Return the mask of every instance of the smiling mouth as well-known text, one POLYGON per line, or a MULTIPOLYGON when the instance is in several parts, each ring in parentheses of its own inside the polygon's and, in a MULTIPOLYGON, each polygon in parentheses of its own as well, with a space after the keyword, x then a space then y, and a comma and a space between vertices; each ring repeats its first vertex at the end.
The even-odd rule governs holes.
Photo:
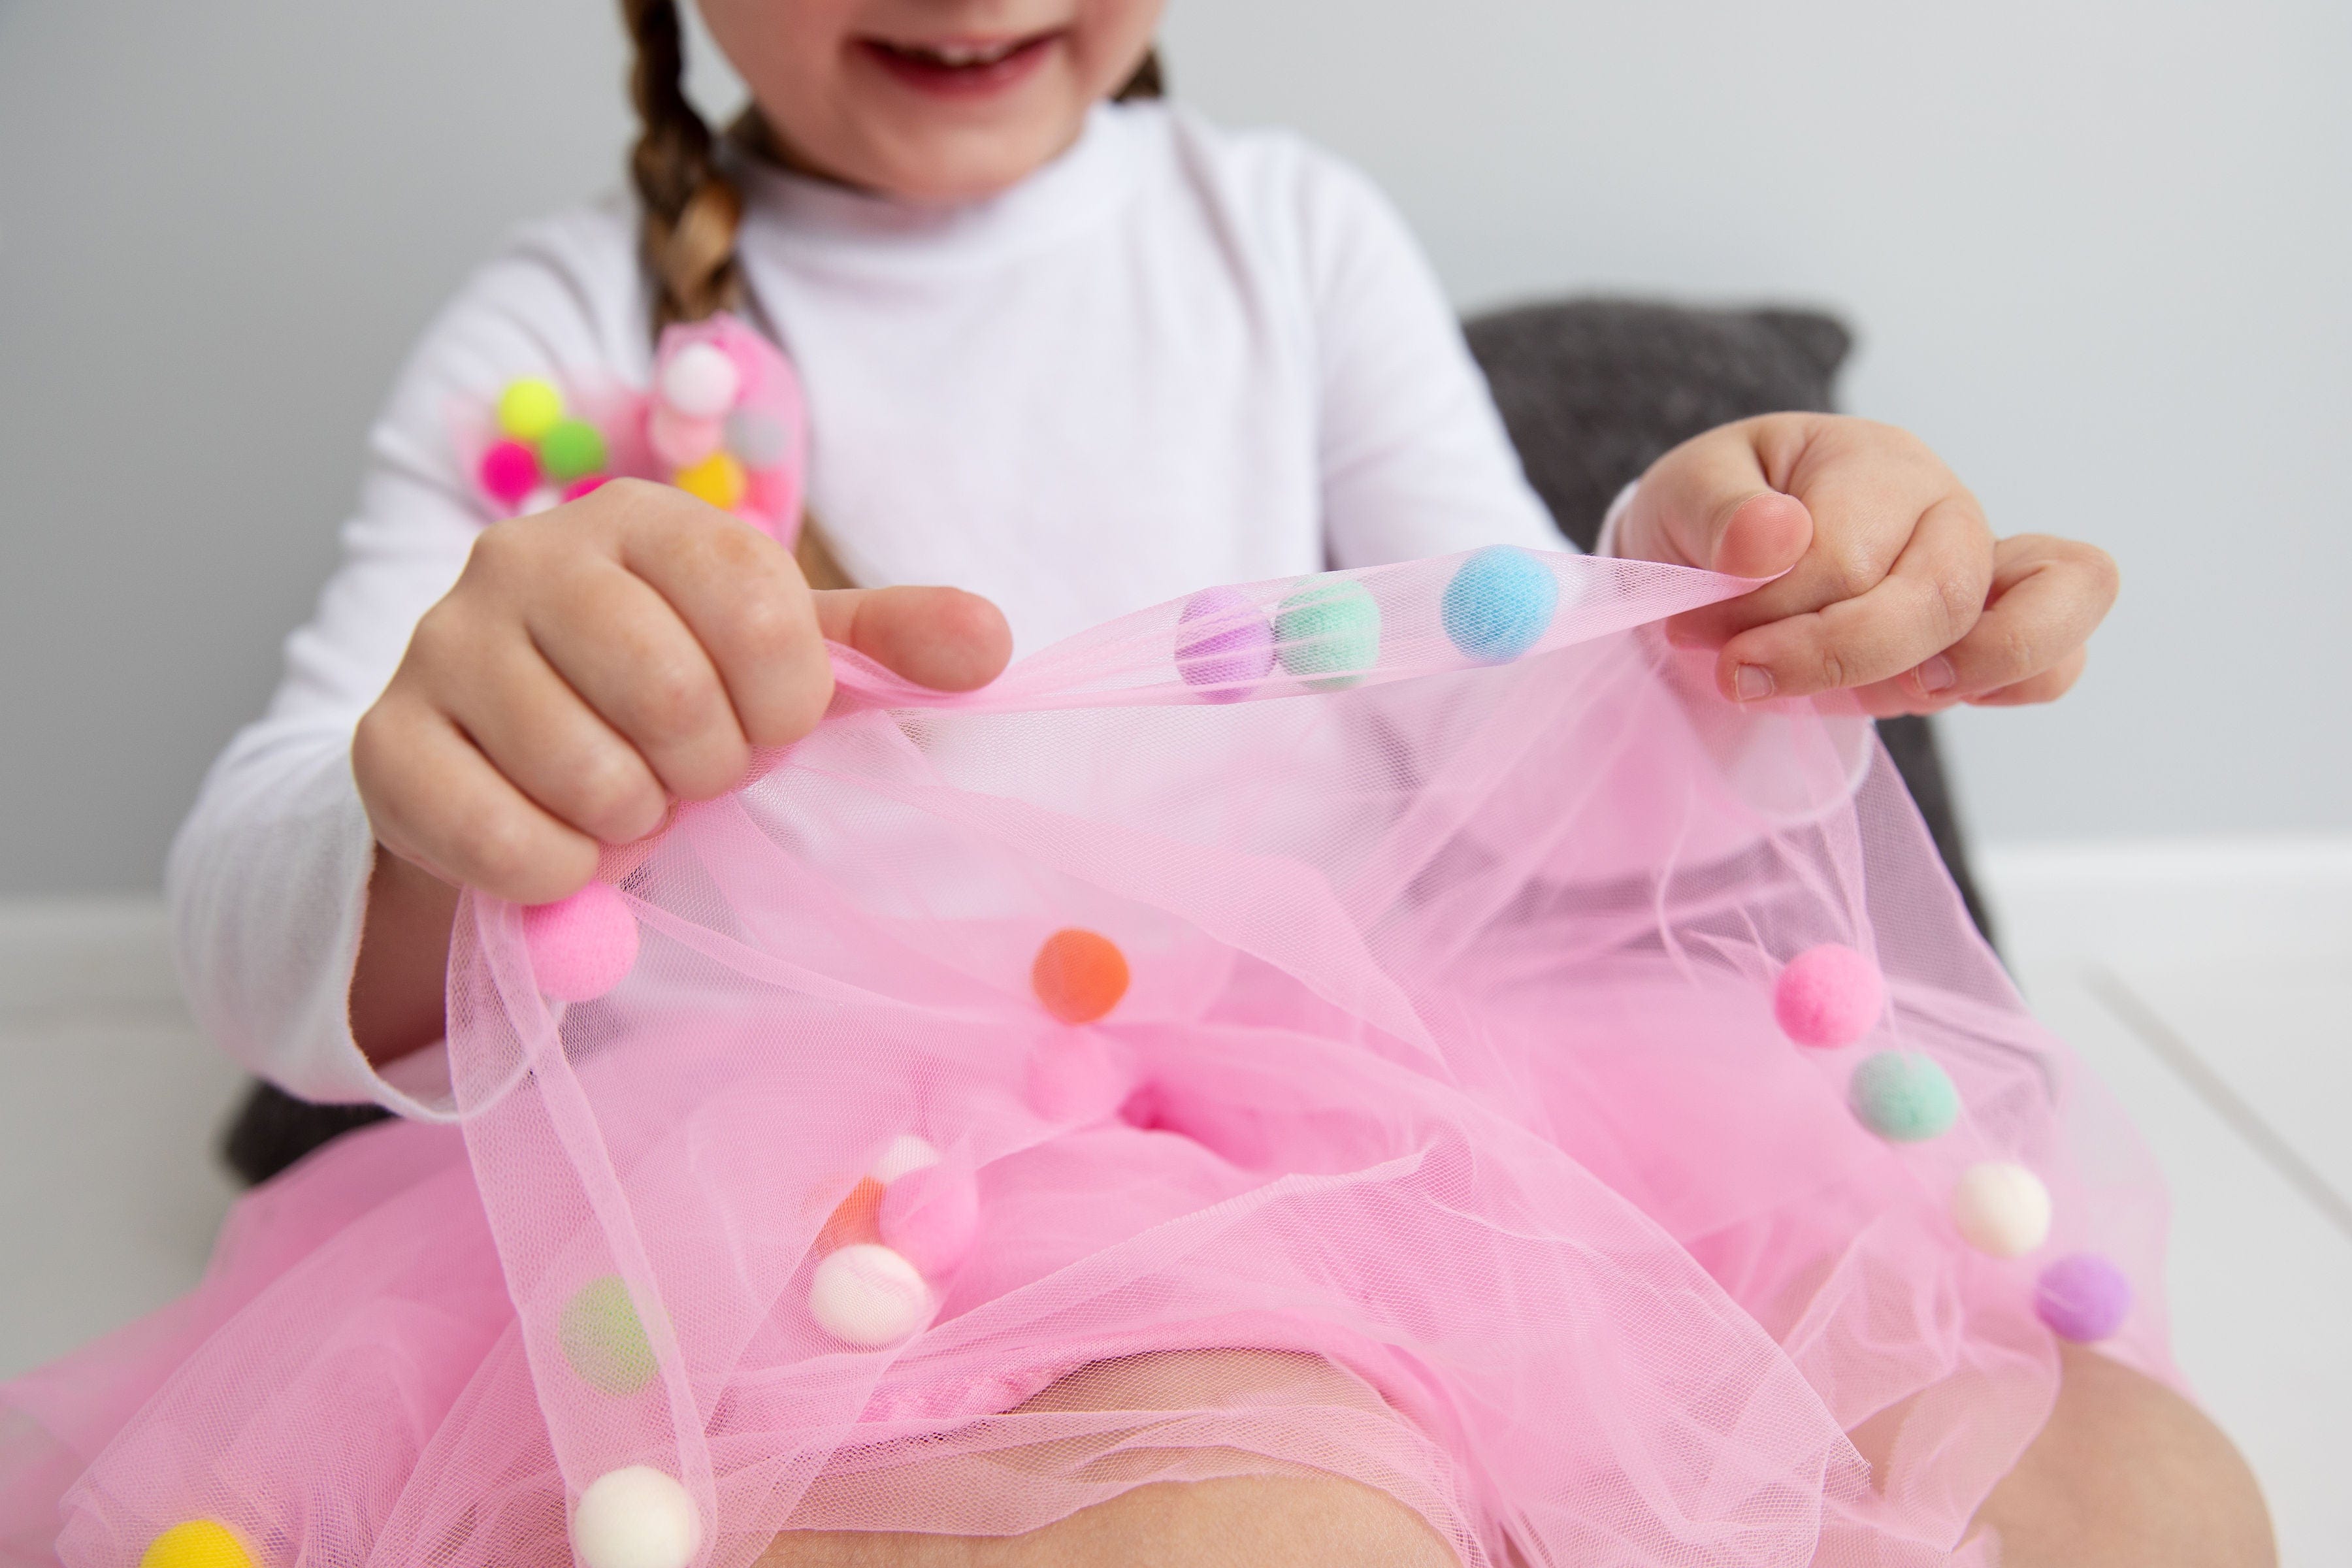
POLYGON ((1063 35, 1058 29, 1022 37, 995 39, 964 39, 910 42, 867 37, 856 40, 861 51, 899 80, 931 92, 963 95, 993 91, 1026 77, 1063 35))

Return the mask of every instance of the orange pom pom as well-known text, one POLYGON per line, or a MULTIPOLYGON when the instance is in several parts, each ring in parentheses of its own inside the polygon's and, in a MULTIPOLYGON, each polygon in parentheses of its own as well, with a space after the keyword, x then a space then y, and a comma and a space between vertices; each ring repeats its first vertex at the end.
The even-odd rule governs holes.
POLYGON ((818 1235, 815 1248, 821 1255, 854 1244, 880 1241, 879 1213, 885 1191, 884 1184, 869 1176, 861 1178, 832 1213, 818 1235))
POLYGON ((1089 931, 1073 928, 1056 931, 1043 944, 1033 965, 1032 979, 1034 993, 1049 1013, 1067 1024, 1084 1024, 1106 1016, 1122 998, 1129 983, 1129 971, 1121 951, 1107 938, 1089 931))
POLYGON ((729 453, 721 449, 690 467, 677 470, 673 479, 677 487, 724 510, 734 510, 743 500, 747 479, 741 465, 729 453))

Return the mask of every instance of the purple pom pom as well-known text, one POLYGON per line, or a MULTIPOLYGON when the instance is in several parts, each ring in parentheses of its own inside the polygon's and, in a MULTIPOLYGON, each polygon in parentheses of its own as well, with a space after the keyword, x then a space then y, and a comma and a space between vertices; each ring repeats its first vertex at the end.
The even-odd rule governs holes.
POLYGON ((969 1252, 979 1225, 979 1201, 976 1179, 969 1170, 937 1163, 908 1173, 887 1185, 879 1206, 878 1226, 883 1243, 908 1259, 926 1278, 938 1281, 952 1272, 969 1252))
POLYGON ((1211 701, 1231 701, 1245 697, 1252 686, 1270 674, 1276 658, 1273 625, 1252 599, 1237 589, 1219 585, 1192 595, 1181 612, 1175 656, 1179 670, 1187 684, 1212 689, 1202 692, 1211 701))
POLYGON ((576 893, 557 902, 526 908, 522 913, 523 931, 534 974, 542 992, 557 1001, 571 1003, 589 1001, 608 993, 625 978, 636 960, 639 940, 638 927, 623 896, 608 883, 592 882, 576 893))
POLYGON ((2131 1283, 2118 1267, 2101 1255, 2082 1251, 2058 1259, 2042 1272, 2035 1291, 2035 1310, 2042 1321, 2061 1338, 2086 1344, 2106 1339, 2118 1330, 2130 1311, 2133 1297, 2131 1283))
POLYGON ((1833 943, 1812 947, 1790 962, 1779 977, 1772 998, 1775 1016, 1783 1032, 1798 1044, 1823 1047, 1841 1047, 1863 1038, 1876 1023, 1884 1004, 1884 986, 1877 969, 1867 957, 1852 948, 1833 943))

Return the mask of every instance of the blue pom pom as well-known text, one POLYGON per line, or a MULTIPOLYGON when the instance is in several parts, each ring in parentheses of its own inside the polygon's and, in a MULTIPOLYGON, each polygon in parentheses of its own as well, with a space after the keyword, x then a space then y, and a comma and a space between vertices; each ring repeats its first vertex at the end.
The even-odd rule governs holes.
POLYGON ((1558 604, 1559 586, 1551 572, 1529 552, 1512 546, 1491 546, 1474 552, 1463 563, 1444 592, 1440 609, 1447 637, 1467 657, 1487 662, 1507 662, 1531 648, 1549 627, 1558 604))
POLYGON ((1849 1104, 1856 1118, 1879 1137, 1896 1142, 1920 1142, 1940 1136, 1955 1123, 1960 1108, 1958 1092, 1950 1079, 1932 1058, 1918 1053, 1886 1051, 1870 1056, 1857 1066, 1849 1083, 1849 1104))

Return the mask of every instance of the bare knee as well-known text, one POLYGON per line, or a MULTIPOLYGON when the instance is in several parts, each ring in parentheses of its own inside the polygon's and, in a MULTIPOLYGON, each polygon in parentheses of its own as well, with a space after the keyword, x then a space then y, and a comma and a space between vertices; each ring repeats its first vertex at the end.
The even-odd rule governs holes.
POLYGON ((2277 1556, 2266 1509, 2246 1462, 2210 1418, 2172 1391, 2129 1368, 2088 1350, 2063 1347, 2063 1381, 2052 1418, 2011 1474, 1996 1488, 1978 1515, 1979 1523, 1999 1533, 2007 1568, 2272 1568, 2277 1556))

